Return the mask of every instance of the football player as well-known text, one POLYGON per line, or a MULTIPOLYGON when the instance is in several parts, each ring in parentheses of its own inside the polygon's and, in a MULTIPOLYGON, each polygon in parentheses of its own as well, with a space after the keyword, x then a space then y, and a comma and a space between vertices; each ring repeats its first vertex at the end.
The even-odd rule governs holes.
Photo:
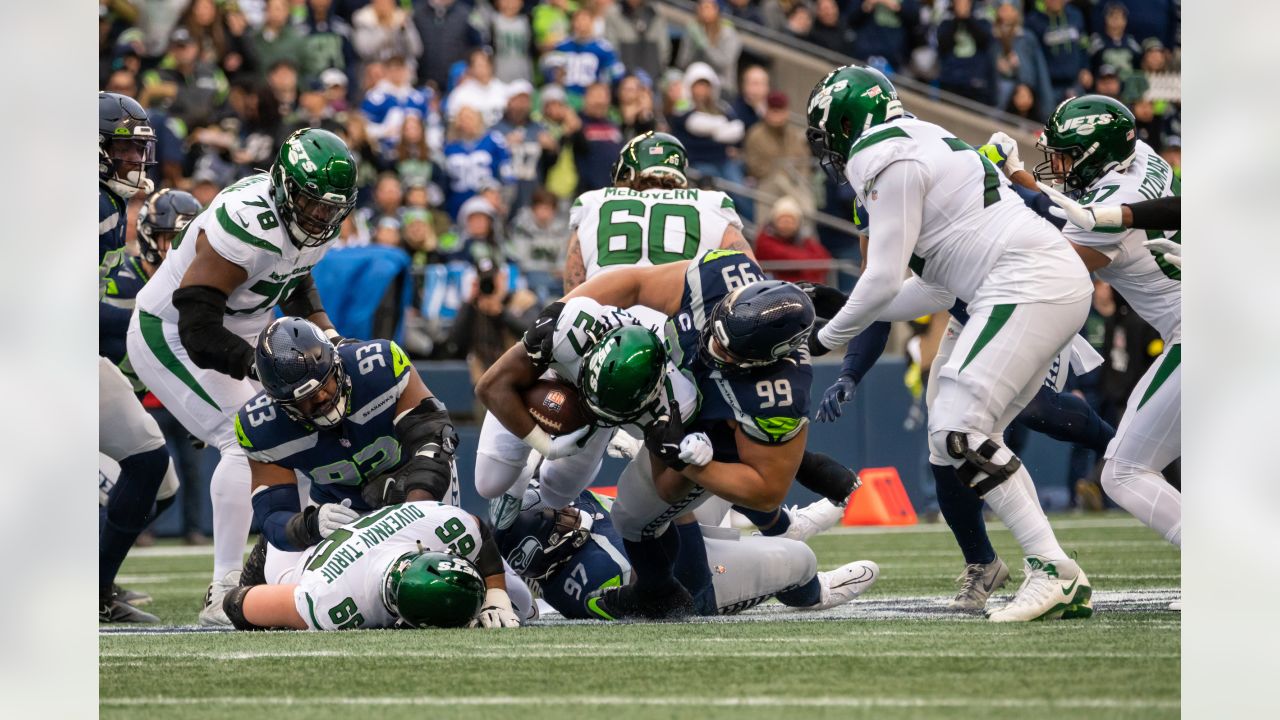
POLYGON ((601 271, 618 267, 658 265, 693 258, 715 248, 732 249, 750 253, 750 247, 741 232, 742 224, 731 197, 722 192, 687 187, 687 151, 678 139, 667 133, 646 132, 627 142, 613 166, 614 187, 588 191, 575 200, 570 211, 571 233, 564 270, 565 293, 601 271))
MULTIPOLYGON (((508 527, 494 532, 505 559, 525 580, 537 586, 541 598, 566 617, 612 620, 599 605, 598 596, 608 588, 630 583, 632 566, 622 551, 623 543, 611 520, 612 499, 585 490, 571 505, 559 510, 529 507, 508 527)), ((713 582, 715 602, 704 614, 736 614, 776 596, 783 604, 805 610, 822 610, 844 604, 865 593, 878 579, 878 566, 872 561, 855 561, 830 572, 816 572, 816 557, 805 543, 781 537, 741 536, 736 529, 698 525, 705 538, 704 556, 713 582), (807 589, 815 578, 819 582, 816 596, 807 589)))
MULTIPOLYGON (((1084 206, 1050 186, 1038 182, 1038 187, 1059 207, 1050 209, 1051 214, 1068 220, 1084 231, 1108 232, 1115 233, 1127 229, 1180 231, 1180 196, 1176 195, 1128 203, 1084 206)), ((1172 240, 1159 233, 1154 237, 1150 237, 1142 244, 1153 252, 1161 253, 1166 261, 1181 271, 1182 265, 1180 238, 1172 240)))
POLYGON ((506 592, 502 559, 485 523, 455 506, 424 500, 390 505, 357 520, 334 528, 325 540, 300 558, 272 584, 243 585, 226 592, 221 605, 234 628, 242 630, 285 628, 305 630, 337 630, 402 627, 518 627, 521 623, 506 592))
POLYGON ((1057 230, 1027 207, 987 158, 943 128, 907 115, 890 80, 874 69, 848 65, 834 70, 814 86, 808 105, 809 137, 814 154, 835 182, 851 182, 859 205, 868 208, 872 223, 866 269, 845 305, 810 341, 810 350, 820 354, 845 343, 879 319, 916 317, 950 308, 958 298, 966 302, 971 320, 960 333, 950 360, 938 371, 937 394, 929 414, 930 462, 955 467, 959 478, 983 496, 1026 552, 1026 578, 1012 602, 988 616, 994 621, 1020 621, 1091 616, 1091 588, 1085 573, 1062 550, 1038 502, 1033 482, 1019 459, 1003 445, 1002 432, 1038 391, 1055 358, 1085 321, 1093 290, 1087 271, 1057 230), (909 268, 918 276, 903 283, 909 268))
POLYGON ((280 147, 269 172, 252 175, 224 189, 205 210, 174 239, 169 257, 139 295, 128 333, 128 353, 138 377, 193 435, 222 453, 211 482, 214 523, 214 576, 200 622, 222 624, 221 595, 236 584, 251 519, 249 467, 233 430, 232 416, 258 391, 253 380, 254 342, 278 305, 286 314, 314 321, 335 342, 341 339, 324 311, 310 273, 339 232, 342 221, 355 206, 356 162, 343 141, 328 131, 306 127, 291 134, 280 147))
POLYGON ((122 312, 108 300, 109 273, 123 264, 127 215, 126 200, 139 192, 149 192, 152 184, 146 177, 147 168, 154 163, 155 135, 140 104, 128 97, 112 93, 99 93, 99 170, 100 226, 99 261, 100 333, 99 382, 99 451, 120 464, 120 475, 110 493, 99 539, 99 622, 157 622, 157 618, 130 605, 116 593, 115 578, 126 554, 153 516, 155 502, 162 487, 176 487, 176 477, 158 424, 143 408, 116 362, 102 354, 122 312))

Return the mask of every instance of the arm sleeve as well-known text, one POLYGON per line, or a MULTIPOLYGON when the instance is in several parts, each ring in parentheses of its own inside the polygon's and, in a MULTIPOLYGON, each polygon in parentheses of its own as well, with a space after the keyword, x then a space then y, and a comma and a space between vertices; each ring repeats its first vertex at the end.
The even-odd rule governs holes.
POLYGON ((864 332, 857 336, 849 343, 842 366, 841 375, 849 376, 856 383, 861 383, 863 378, 882 354, 887 344, 891 328, 891 323, 878 321, 874 323, 864 332))
POLYGON ((1129 205, 1133 217, 1132 228, 1137 229, 1148 229, 1166 231, 1173 231, 1180 230, 1180 197, 1174 196, 1139 202, 1129 205))
POLYGON ((904 283, 898 294, 880 314, 880 319, 886 321, 907 321, 920 317, 948 310, 955 304, 955 296, 939 286, 925 282, 914 276, 904 283))
POLYGON ((880 172, 874 184, 878 194, 869 210, 875 217, 875 235, 869 244, 867 270, 859 279, 844 307, 819 333, 819 342, 828 349, 840 346, 867 328, 893 300, 902 286, 910 257, 916 245, 922 223, 923 201, 927 183, 920 164, 914 161, 901 161, 893 163, 880 172))

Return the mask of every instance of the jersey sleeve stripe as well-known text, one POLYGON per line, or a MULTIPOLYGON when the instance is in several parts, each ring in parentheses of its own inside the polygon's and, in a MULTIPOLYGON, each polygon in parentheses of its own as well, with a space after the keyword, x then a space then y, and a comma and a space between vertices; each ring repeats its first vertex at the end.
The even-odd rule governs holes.
POLYGON ((891 127, 882 131, 866 136, 854 143, 850 150, 849 157, 851 157, 859 152, 886 140, 894 138, 909 138, 910 136, 903 129, 895 127, 891 127))
POLYGON ((162 327, 163 321, 158 317, 144 311, 139 311, 140 330, 148 347, 162 366, 190 388, 198 396, 214 408, 220 410, 220 406, 213 400, 176 356, 165 340, 162 327))
POLYGON ((232 220, 226 211, 225 206, 218 206, 215 211, 215 216, 223 230, 240 240, 255 247, 272 252, 278 255, 282 255, 281 249, 264 240, 249 233, 247 229, 232 220))

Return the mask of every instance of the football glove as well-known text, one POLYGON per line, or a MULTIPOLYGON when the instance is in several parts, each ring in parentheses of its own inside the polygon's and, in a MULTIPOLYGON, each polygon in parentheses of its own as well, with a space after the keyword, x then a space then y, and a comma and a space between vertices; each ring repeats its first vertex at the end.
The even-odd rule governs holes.
POLYGON ((523 439, 525 443, 537 451, 547 460, 555 460, 574 455, 582 451, 596 426, 589 424, 570 433, 553 437, 537 426, 523 439))
POLYGON ((520 619, 515 613, 506 591, 498 588, 489 588, 486 592, 482 607, 473 620, 469 623, 468 627, 475 628, 510 628, 521 627, 520 619))
POLYGON ((529 357, 537 367, 545 367, 553 360, 554 336, 555 330, 559 317, 565 306, 564 302, 557 301, 546 306, 522 337, 522 343, 529 357))
POLYGON ((645 447, 653 454, 662 460, 665 465, 678 471, 683 470, 689 463, 681 459, 682 444, 685 436, 683 424, 679 419, 672 419, 669 414, 664 413, 647 428, 645 434, 645 447))
POLYGON ((1122 206, 1083 206, 1057 190, 1043 183, 1037 182, 1037 186, 1059 207, 1049 208, 1049 212, 1056 217, 1062 218, 1087 231, 1115 232, 1123 229, 1122 206))
POLYGON ((703 467, 712 461, 714 453, 710 439, 705 433, 697 432, 685 436, 680 442, 678 458, 688 465, 703 467))
POLYGON ((1144 241, 1143 246, 1156 253, 1162 253, 1162 257, 1171 264, 1180 269, 1182 268, 1181 249, 1181 245, 1165 238, 1161 237, 1144 241))
POLYGON ((317 513, 318 530, 323 538, 327 538, 342 526, 354 521, 361 516, 359 512, 350 508, 351 501, 349 498, 343 500, 341 504, 327 503, 321 505, 317 513))
POLYGON ((996 131, 988 140, 988 144, 981 147, 979 151, 1004 172, 1007 178, 1017 171, 1025 170, 1024 165, 1020 158, 1017 141, 1005 133, 996 131))
POLYGON ((825 391, 815 418, 817 422, 835 422, 842 414, 842 405, 852 399, 856 391, 856 383, 850 376, 841 375, 834 384, 825 391))
POLYGON ((607 453, 611 457, 629 460, 635 458, 644 445, 642 440, 635 438, 619 427, 614 433, 607 447, 607 453))

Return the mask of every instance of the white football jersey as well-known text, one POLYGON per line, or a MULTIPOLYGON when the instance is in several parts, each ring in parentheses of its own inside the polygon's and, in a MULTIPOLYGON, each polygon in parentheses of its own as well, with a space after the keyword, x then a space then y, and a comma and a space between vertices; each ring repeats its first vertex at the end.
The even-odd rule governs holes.
POLYGON ((928 185, 924 198, 920 233, 909 265, 924 281, 942 287, 968 303, 971 313, 997 304, 1035 302, 1064 303, 1090 296, 1092 289, 1085 267, 1058 230, 1027 207, 1000 171, 978 152, 940 126, 907 116, 872 128, 853 145, 845 170, 860 206, 866 210, 873 243, 878 192, 874 182, 881 171, 896 161, 917 161, 928 185))
MULTIPOLYGON (((1181 318, 1180 269, 1164 260, 1163 255, 1143 246, 1143 241, 1163 236, 1180 244, 1180 232, 1133 230, 1114 232, 1087 231, 1069 223, 1064 229, 1065 236, 1076 244, 1093 248, 1111 259, 1111 264, 1097 271, 1098 277, 1112 285, 1145 321, 1151 324, 1168 344, 1179 341, 1181 318)), ((1123 171, 1113 170, 1091 184, 1079 203, 1129 204, 1180 194, 1180 184, 1169 165, 1145 142, 1138 140, 1133 162, 1123 171)))
POLYGON ((691 259, 720 246, 726 229, 731 226, 741 231, 742 223, 731 198, 723 192, 697 189, 650 189, 639 191, 628 188, 610 187, 587 192, 576 199, 570 211, 570 228, 576 230, 587 279, 613 267, 650 266, 691 259))
POLYGON ((211 246, 219 255, 245 270, 249 276, 228 298, 224 323, 227 329, 245 338, 254 337, 272 319, 272 311, 281 300, 289 296, 297 284, 324 255, 329 246, 297 248, 288 236, 272 198, 269 177, 264 173, 243 179, 221 191, 204 211, 188 224, 176 239, 165 261, 137 297, 137 308, 170 323, 177 323, 178 315, 171 298, 195 257, 198 233, 203 232, 211 246))
POLYGON ((445 552, 475 561, 481 546, 481 534, 475 517, 459 508, 432 501, 418 501, 389 506, 342 527, 304 555, 294 576, 299 580, 293 596, 296 608, 311 630, 323 630, 392 627, 398 619, 383 602, 384 576, 393 563, 406 554, 419 552, 419 545, 429 551, 445 552))
MULTIPOLYGON (((575 297, 566 301, 553 335, 552 361, 548 370, 578 388, 583 359, 587 352, 603 335, 616 328, 633 325, 644 327, 654 332, 666 347, 670 357, 675 338, 667 335, 668 329, 672 327, 659 312, 656 322, 646 322, 626 310, 599 303, 587 297, 575 297)), ((690 419, 698 407, 698 393, 695 384, 668 358, 665 387, 661 395, 662 406, 668 411, 674 406, 679 406, 681 418, 690 419)), ((627 425, 629 432, 634 436, 641 436, 637 427, 627 425)), ((637 421, 642 425, 653 419, 649 414, 637 421)))

